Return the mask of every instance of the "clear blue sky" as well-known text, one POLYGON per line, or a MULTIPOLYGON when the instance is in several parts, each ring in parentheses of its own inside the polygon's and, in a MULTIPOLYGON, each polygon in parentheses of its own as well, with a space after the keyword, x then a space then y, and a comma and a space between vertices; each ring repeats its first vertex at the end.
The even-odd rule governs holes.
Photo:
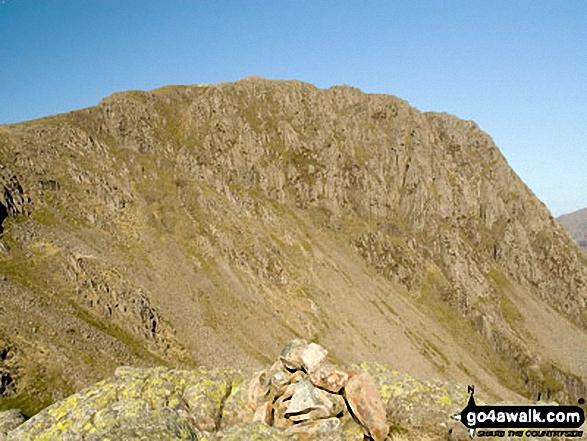
POLYGON ((269 78, 300 79, 325 88, 335 84, 349 84, 368 92, 394 94, 422 110, 445 111, 476 122, 494 138, 512 167, 556 216, 587 206, 587 175, 584 161, 587 151, 587 0, 433 1, 406 0, 368 1, 276 0, 272 1, 104 0, 0 0, 0 123, 16 122, 94 105, 112 92, 130 89, 150 89, 169 84, 191 84, 233 81, 252 74, 269 78))

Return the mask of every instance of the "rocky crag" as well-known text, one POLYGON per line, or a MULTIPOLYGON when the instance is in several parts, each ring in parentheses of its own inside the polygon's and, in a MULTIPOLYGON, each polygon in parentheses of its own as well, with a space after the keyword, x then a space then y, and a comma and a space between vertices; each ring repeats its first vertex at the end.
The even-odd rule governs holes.
POLYGON ((0 439, 11 441, 71 439, 80 440, 132 440, 136 439, 185 440, 210 440, 341 441, 362 440, 366 437, 375 441, 390 439, 457 439, 467 432, 461 427, 451 427, 449 415, 459 411, 465 398, 461 386, 456 384, 422 383, 379 366, 360 366, 351 369, 326 363, 327 351, 319 345, 297 339, 285 346, 277 362, 249 377, 234 369, 171 370, 166 368, 118 368, 114 376, 49 407, 26 422, 18 412, 0 413, 0 439), (6 433, 2 434, 3 420, 6 433))
POLYGON ((568 233, 578 244, 583 250, 587 249, 587 208, 570 213, 558 217, 557 220, 565 229, 568 233))
POLYGON ((121 365, 179 368, 231 366, 237 369, 259 369, 288 341, 300 337, 327 346, 334 361, 379 362, 420 379, 438 378, 473 385, 489 400, 545 397, 572 402, 587 395, 587 258, 512 170, 490 138, 473 123, 445 114, 419 112, 397 97, 365 94, 346 85, 322 90, 306 83, 249 78, 235 83, 201 86, 172 86, 148 92, 134 91, 114 94, 92 108, 0 128, 0 288, 0 409, 20 408, 28 416, 112 374, 121 365))

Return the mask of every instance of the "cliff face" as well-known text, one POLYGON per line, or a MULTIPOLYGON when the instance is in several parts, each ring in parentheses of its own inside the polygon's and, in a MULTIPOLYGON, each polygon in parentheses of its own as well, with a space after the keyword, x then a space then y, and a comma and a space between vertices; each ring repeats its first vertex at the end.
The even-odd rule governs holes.
POLYGON ((294 336, 324 343, 336 360, 376 360, 421 378, 444 377, 477 384, 493 397, 506 397, 511 391, 531 397, 538 393, 563 400, 584 395, 587 375, 587 260, 550 214, 509 167, 491 139, 474 124, 445 114, 421 113, 396 97, 365 94, 348 86, 320 90, 308 84, 248 78, 239 82, 210 86, 168 87, 149 92, 128 92, 112 95, 93 108, 0 128, 2 248, 0 271, 3 275, 0 310, 0 373, 3 377, 2 406, 23 405, 31 412, 114 371, 118 364, 136 364, 259 366, 294 336), (36 391, 29 403, 24 389, 36 391))
POLYGON ((579 245, 583 249, 587 249, 587 209, 583 209, 558 217, 557 220, 565 229, 568 233, 579 245))

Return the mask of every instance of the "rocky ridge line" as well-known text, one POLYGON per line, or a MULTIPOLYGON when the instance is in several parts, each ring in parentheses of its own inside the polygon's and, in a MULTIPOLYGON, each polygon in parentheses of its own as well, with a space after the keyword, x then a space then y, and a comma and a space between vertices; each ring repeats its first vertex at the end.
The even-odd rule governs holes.
POLYGON ((309 84, 249 78, 239 82, 208 86, 169 87, 147 92, 117 93, 95 107, 31 122, 0 127, 0 182, 7 214, 0 243, 7 252, 0 255, 0 352, 8 350, 7 360, 0 360, 0 374, 13 379, 0 398, 3 409, 16 401, 28 415, 112 373, 118 365, 192 365, 260 367, 286 342, 297 336, 327 344, 340 360, 377 360, 422 377, 477 378, 502 398, 511 390, 531 398, 540 394, 567 401, 585 395, 586 359, 575 347, 586 347, 587 259, 508 165, 490 137, 475 124, 446 114, 422 113, 397 97, 366 94, 347 86, 321 90, 309 84), (250 326, 251 322, 265 322, 271 334, 250 326), (402 357, 387 351, 390 338, 402 357))
POLYGON ((18 411, 0 413, 0 435, 1 441, 14 441, 68 439, 95 441, 107 438, 113 441, 122 440, 157 439, 236 441, 254 440, 297 441, 308 440, 335 441, 371 439, 375 441, 384 441, 390 432, 404 434, 409 426, 416 437, 419 429, 446 436, 448 416, 461 406, 462 388, 428 384, 410 380, 382 367, 345 368, 327 363, 327 351, 319 345, 296 339, 285 346, 278 360, 268 368, 248 377, 241 372, 230 369, 180 371, 161 368, 150 369, 123 367, 117 369, 116 375, 49 407, 24 423, 18 411))

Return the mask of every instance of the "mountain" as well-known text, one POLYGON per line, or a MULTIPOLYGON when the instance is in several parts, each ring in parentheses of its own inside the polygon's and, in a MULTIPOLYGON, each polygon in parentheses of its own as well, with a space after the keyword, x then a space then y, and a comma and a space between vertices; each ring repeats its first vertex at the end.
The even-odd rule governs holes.
POLYGON ((559 216, 557 220, 578 244, 582 249, 587 249, 587 208, 585 208, 571 213, 559 216))
POLYGON ((422 113, 394 96, 366 94, 345 85, 323 90, 299 81, 271 81, 252 77, 233 83, 197 86, 170 86, 148 92, 132 91, 114 94, 91 108, 0 128, 1 195, 0 314, 0 408, 19 407, 28 415, 113 373, 119 365, 181 367, 214 366, 255 369, 269 362, 286 342, 298 337, 327 346, 335 363, 379 362, 423 380, 438 378, 476 385, 479 396, 487 400, 547 397, 567 402, 587 394, 587 258, 513 171, 490 138, 475 123, 440 113, 422 113))

